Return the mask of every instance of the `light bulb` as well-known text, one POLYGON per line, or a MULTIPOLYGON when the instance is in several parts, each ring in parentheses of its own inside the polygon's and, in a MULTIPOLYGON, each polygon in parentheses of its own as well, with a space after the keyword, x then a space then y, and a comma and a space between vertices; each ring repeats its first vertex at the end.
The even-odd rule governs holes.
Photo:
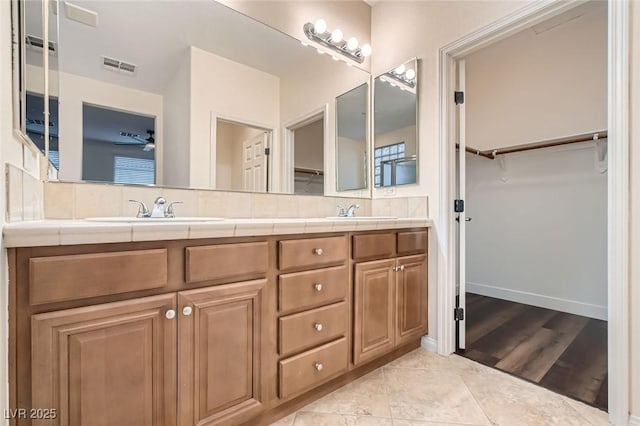
POLYGON ((315 21, 314 26, 314 32, 317 34, 322 34, 326 32, 327 28, 327 22, 323 19, 320 18, 315 21))
POLYGON ((372 49, 370 45, 368 44, 364 44, 361 48, 361 52, 364 57, 368 57, 371 55, 372 51, 372 49))
POLYGON ((335 56, 332 56, 332 59, 335 61, 339 61, 339 58, 335 56))
POLYGON ((405 75, 408 80, 412 80, 415 78, 416 74, 415 70, 411 69, 408 69, 405 74, 405 75))
POLYGON ((394 73, 398 75, 402 75, 405 71, 405 65, 399 65, 394 71, 394 73))
POLYGON ((322 49, 318 48, 316 49, 318 54, 323 55, 325 53, 322 49))
POLYGON ((309 44, 302 40, 301 42, 302 46, 309 46, 309 44))
POLYGON ((347 48, 352 51, 356 50, 358 46, 358 40, 354 37, 352 37, 348 39, 347 44, 347 48))
POLYGON ((335 29, 331 34, 331 42, 336 43, 338 43, 342 41, 344 36, 342 31, 339 29, 335 29))

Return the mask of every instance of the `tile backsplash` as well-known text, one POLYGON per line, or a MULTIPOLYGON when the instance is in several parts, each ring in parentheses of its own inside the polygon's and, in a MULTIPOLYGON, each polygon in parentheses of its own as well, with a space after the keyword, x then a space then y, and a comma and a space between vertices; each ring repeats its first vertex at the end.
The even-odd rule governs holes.
POLYGON ((36 219, 78 219, 101 216, 135 216, 138 209, 137 205, 128 201, 132 199, 143 201, 150 209, 156 196, 163 196, 168 202, 183 201, 174 208, 178 216, 201 216, 235 218, 301 218, 335 216, 337 212, 337 205, 348 206, 352 204, 361 205, 356 215, 367 216, 428 217, 428 197, 389 198, 381 199, 361 199, 337 197, 309 196, 299 196, 283 194, 269 194, 162 188, 81 183, 41 182, 31 176, 9 167, 8 172, 9 191, 8 220, 13 221, 36 219), (38 196, 45 201, 38 211, 36 200, 38 196), (28 195, 27 190, 34 191, 34 195, 28 195))
POLYGON ((8 222, 39 220, 44 218, 43 191, 43 181, 24 170, 11 164, 6 164, 6 191, 7 195, 6 218, 8 222))

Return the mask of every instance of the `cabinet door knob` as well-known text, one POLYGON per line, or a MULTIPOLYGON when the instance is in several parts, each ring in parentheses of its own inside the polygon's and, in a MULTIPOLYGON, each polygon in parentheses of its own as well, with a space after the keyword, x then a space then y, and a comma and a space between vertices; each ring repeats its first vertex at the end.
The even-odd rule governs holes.
POLYGON ((188 316, 192 314, 193 310, 191 306, 185 306, 182 311, 182 312, 184 316, 188 316))
POLYGON ((314 329, 319 332, 320 331, 322 331, 323 327, 324 326, 320 323, 315 323, 314 325, 314 329))
POLYGON ((165 317, 170 320, 175 318, 176 314, 175 310, 171 309, 169 310, 167 310, 165 314, 165 317))
POLYGON ((313 252, 315 255, 320 256, 323 254, 323 249, 321 248, 315 248, 313 252))
POLYGON ((400 265, 399 268, 400 271, 404 271, 405 267, 404 265, 400 265))
POLYGON ((318 371, 322 371, 323 369, 323 364, 318 362, 317 361, 314 365, 314 368, 318 371))
POLYGON ((314 287, 315 291, 320 292, 322 290, 323 286, 321 283, 318 283, 314 284, 314 287))

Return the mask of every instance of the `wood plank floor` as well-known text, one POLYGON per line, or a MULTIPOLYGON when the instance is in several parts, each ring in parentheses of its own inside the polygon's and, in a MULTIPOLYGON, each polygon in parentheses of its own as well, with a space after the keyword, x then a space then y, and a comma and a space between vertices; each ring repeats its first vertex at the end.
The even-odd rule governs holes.
POLYGON ((466 349, 460 355, 536 383, 544 387, 603 409, 607 410, 607 322, 603 321, 518 303, 467 293, 466 298, 466 349))

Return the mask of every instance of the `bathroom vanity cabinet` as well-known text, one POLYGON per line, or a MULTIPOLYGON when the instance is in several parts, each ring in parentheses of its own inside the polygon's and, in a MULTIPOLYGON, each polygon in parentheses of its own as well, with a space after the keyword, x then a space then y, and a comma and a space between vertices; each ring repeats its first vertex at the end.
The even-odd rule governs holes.
POLYGON ((53 410, 54 418, 13 418, 11 425, 161 425, 266 424, 418 346, 421 336, 427 333, 427 230, 423 228, 355 232, 141 242, 10 248, 10 401, 12 409, 36 409, 53 410))

